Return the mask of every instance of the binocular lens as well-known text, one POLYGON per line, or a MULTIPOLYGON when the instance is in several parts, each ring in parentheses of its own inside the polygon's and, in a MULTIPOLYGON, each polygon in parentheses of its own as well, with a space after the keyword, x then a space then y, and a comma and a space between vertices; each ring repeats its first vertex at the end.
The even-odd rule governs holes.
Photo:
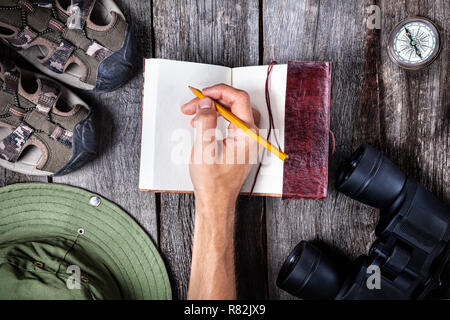
POLYGON ((304 299, 332 299, 336 297, 343 282, 344 278, 339 271, 339 267, 334 265, 323 255, 321 251, 314 246, 302 240, 293 250, 283 265, 277 279, 277 286, 291 294, 304 299))
POLYGON ((355 151, 346 167, 339 175, 337 181, 337 189, 341 192, 354 199, 377 208, 385 208, 389 207, 401 192, 406 182, 406 176, 394 164, 375 149, 368 145, 364 144, 355 151))

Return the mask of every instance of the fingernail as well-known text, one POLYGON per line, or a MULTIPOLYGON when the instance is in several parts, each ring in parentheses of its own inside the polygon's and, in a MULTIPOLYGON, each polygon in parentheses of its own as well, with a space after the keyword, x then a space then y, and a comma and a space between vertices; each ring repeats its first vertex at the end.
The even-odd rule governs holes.
POLYGON ((212 106, 211 100, 207 99, 201 99, 199 102, 199 108, 202 109, 210 109, 212 106))

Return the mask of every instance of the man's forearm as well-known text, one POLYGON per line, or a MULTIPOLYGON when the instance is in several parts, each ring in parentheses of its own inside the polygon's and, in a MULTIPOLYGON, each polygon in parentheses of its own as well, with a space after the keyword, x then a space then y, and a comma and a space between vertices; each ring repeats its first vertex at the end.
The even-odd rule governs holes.
POLYGON ((236 288, 234 254, 235 209, 235 202, 224 205, 216 205, 213 207, 196 202, 195 228, 190 281, 188 299, 236 299, 236 288))

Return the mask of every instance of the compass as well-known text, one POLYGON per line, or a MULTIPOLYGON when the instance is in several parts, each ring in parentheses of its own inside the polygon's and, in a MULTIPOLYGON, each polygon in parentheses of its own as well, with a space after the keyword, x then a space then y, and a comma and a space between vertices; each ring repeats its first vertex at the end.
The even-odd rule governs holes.
POLYGON ((434 23, 428 19, 421 17, 410 17, 400 22, 393 30, 390 34, 388 52, 391 59, 402 68, 415 70, 423 68, 431 64, 436 58, 440 51, 440 34, 438 29, 434 23))

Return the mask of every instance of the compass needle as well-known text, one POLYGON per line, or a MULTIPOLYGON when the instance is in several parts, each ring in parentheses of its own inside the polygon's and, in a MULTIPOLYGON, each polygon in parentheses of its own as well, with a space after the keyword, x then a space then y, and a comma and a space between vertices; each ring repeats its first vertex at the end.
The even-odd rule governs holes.
POLYGON ((402 21, 396 25, 389 36, 388 51, 390 58, 398 65, 403 68, 410 69, 419 69, 429 65, 436 59, 440 51, 440 33, 436 26, 428 19, 421 17, 411 17, 402 21))

